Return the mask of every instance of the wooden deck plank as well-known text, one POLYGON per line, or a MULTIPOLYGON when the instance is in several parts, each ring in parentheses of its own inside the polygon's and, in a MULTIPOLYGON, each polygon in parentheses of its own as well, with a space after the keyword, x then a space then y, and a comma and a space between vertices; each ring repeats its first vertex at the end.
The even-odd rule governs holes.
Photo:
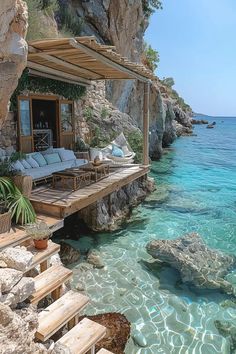
POLYGON ((29 245, 26 249, 32 253, 33 253, 33 262, 31 266, 27 271, 34 268, 38 265, 40 264, 51 257, 55 254, 57 254, 60 250, 60 245, 55 243, 50 240, 49 239, 47 249, 43 250, 37 250, 34 246, 33 244, 29 245))
POLYGON ((145 175, 149 172, 149 168, 147 167, 137 165, 131 167, 116 171, 111 174, 107 177, 89 186, 87 186, 76 191, 69 191, 53 190, 47 187, 38 189, 34 190, 31 197, 31 202, 36 210, 43 210, 43 212, 54 216, 63 218, 72 214, 82 209, 128 184, 133 181, 145 175))
POLYGON ((80 311, 87 305, 89 301, 88 297, 77 292, 70 290, 64 295, 59 299, 46 308, 46 309, 39 313, 38 317, 39 323, 36 334, 36 338, 40 339, 41 341, 45 341, 49 338, 62 327, 66 324, 74 317, 79 314, 80 311))
MULTIPOLYGON (((23 226, 16 226, 11 229, 9 233, 6 233, 0 234, 0 250, 2 250, 7 247, 13 247, 17 245, 21 244, 27 240, 30 239, 30 236, 26 234, 26 233, 23 226)), ((47 215, 37 214, 37 220, 45 221, 52 231, 53 232, 63 227, 64 223, 64 220, 50 216, 47 215)))
POLYGON ((61 338, 59 339, 58 343, 62 344, 69 348, 72 354, 84 354, 88 352, 95 344, 105 336, 106 332, 106 328, 99 324, 86 318, 85 318, 80 322, 73 328, 61 338))
POLYGON ((72 271, 66 268, 61 265, 53 265, 48 269, 34 278, 35 282, 35 292, 31 295, 29 299, 31 303, 35 304, 36 303, 55 290, 61 285, 72 277, 72 271))
POLYGON ((101 349, 96 353, 99 354, 113 354, 113 353, 103 348, 101 349))

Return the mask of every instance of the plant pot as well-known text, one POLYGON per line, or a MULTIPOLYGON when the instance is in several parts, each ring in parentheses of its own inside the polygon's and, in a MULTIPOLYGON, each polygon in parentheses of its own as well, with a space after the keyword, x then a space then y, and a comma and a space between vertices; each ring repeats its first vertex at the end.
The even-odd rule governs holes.
POLYGON ((9 232, 11 228, 11 212, 7 211, 9 212, 6 212, 2 214, 0 214, 0 234, 3 233, 9 232))
POLYGON ((44 250, 45 249, 48 247, 48 239, 42 239, 40 240, 32 240, 34 241, 34 245, 36 249, 44 250))
POLYGON ((17 175, 12 177, 13 182, 17 188, 21 191, 23 195, 29 198, 31 194, 32 190, 32 177, 30 176, 25 176, 17 175))

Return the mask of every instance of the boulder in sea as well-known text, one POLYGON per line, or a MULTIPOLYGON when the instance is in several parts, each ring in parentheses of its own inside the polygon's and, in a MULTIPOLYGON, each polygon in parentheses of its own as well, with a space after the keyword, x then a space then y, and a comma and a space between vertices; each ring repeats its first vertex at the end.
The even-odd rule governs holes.
POLYGON ((141 347, 146 347, 147 345, 147 341, 144 335, 139 331, 135 330, 132 335, 132 337, 135 343, 136 344, 141 347))
POLYGON ((130 336, 131 326, 129 322, 126 317, 122 314, 118 313, 107 313, 91 316, 84 316, 78 319, 80 321, 85 317, 102 325, 106 327, 106 334, 104 338, 99 341, 96 345, 96 351, 101 350, 99 349, 104 348, 115 354, 124 354, 125 347, 128 340, 130 336))
POLYGON ((224 279, 228 272, 236 266, 236 260, 235 256, 226 254, 222 252, 210 249, 203 241, 197 233, 191 233, 173 240, 154 240, 148 243, 146 247, 148 253, 155 258, 170 265, 179 271, 183 282, 188 282, 194 284, 197 288, 212 289, 220 289, 229 294, 235 294, 235 289, 231 283, 224 279))
POLYGON ((93 250, 89 250, 91 251, 89 252, 87 258, 87 262, 93 265, 95 269, 96 268, 100 268, 99 269, 104 267, 104 265, 100 255, 97 251, 93 250))
POLYGON ((60 249, 60 257, 63 264, 66 265, 77 262, 80 258, 80 251, 76 249, 66 242, 62 241, 60 244, 61 248, 60 249))
POLYGON ((236 353, 236 326, 231 323, 232 322, 226 321, 221 321, 218 320, 214 321, 215 326, 221 335, 230 340, 230 353, 236 353))

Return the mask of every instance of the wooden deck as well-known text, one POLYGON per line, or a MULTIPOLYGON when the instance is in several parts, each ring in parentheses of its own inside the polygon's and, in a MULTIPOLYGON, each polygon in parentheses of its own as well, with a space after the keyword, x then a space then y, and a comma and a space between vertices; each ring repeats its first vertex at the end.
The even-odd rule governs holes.
POLYGON ((50 188, 50 186, 42 186, 35 189, 33 191, 30 199, 35 209, 35 211, 58 218, 62 219, 92 204, 98 200, 106 196, 139 178, 146 175, 149 171, 149 166, 134 165, 133 166, 120 168, 116 169, 110 173, 110 175, 103 179, 86 187, 80 189, 76 191, 64 191, 50 188))

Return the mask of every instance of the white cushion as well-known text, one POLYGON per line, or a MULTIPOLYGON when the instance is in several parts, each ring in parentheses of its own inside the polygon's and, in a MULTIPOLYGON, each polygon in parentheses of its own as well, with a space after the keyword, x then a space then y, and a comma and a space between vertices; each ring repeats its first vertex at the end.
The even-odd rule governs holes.
POLYGON ((66 150, 61 150, 58 152, 62 161, 76 160, 76 157, 73 151, 72 150, 68 150, 64 149, 66 150))
POLYGON ((64 147, 60 148, 53 148, 53 146, 49 147, 47 150, 41 151, 42 155, 56 153, 57 151, 57 154, 60 150, 61 151, 66 149, 64 147))

